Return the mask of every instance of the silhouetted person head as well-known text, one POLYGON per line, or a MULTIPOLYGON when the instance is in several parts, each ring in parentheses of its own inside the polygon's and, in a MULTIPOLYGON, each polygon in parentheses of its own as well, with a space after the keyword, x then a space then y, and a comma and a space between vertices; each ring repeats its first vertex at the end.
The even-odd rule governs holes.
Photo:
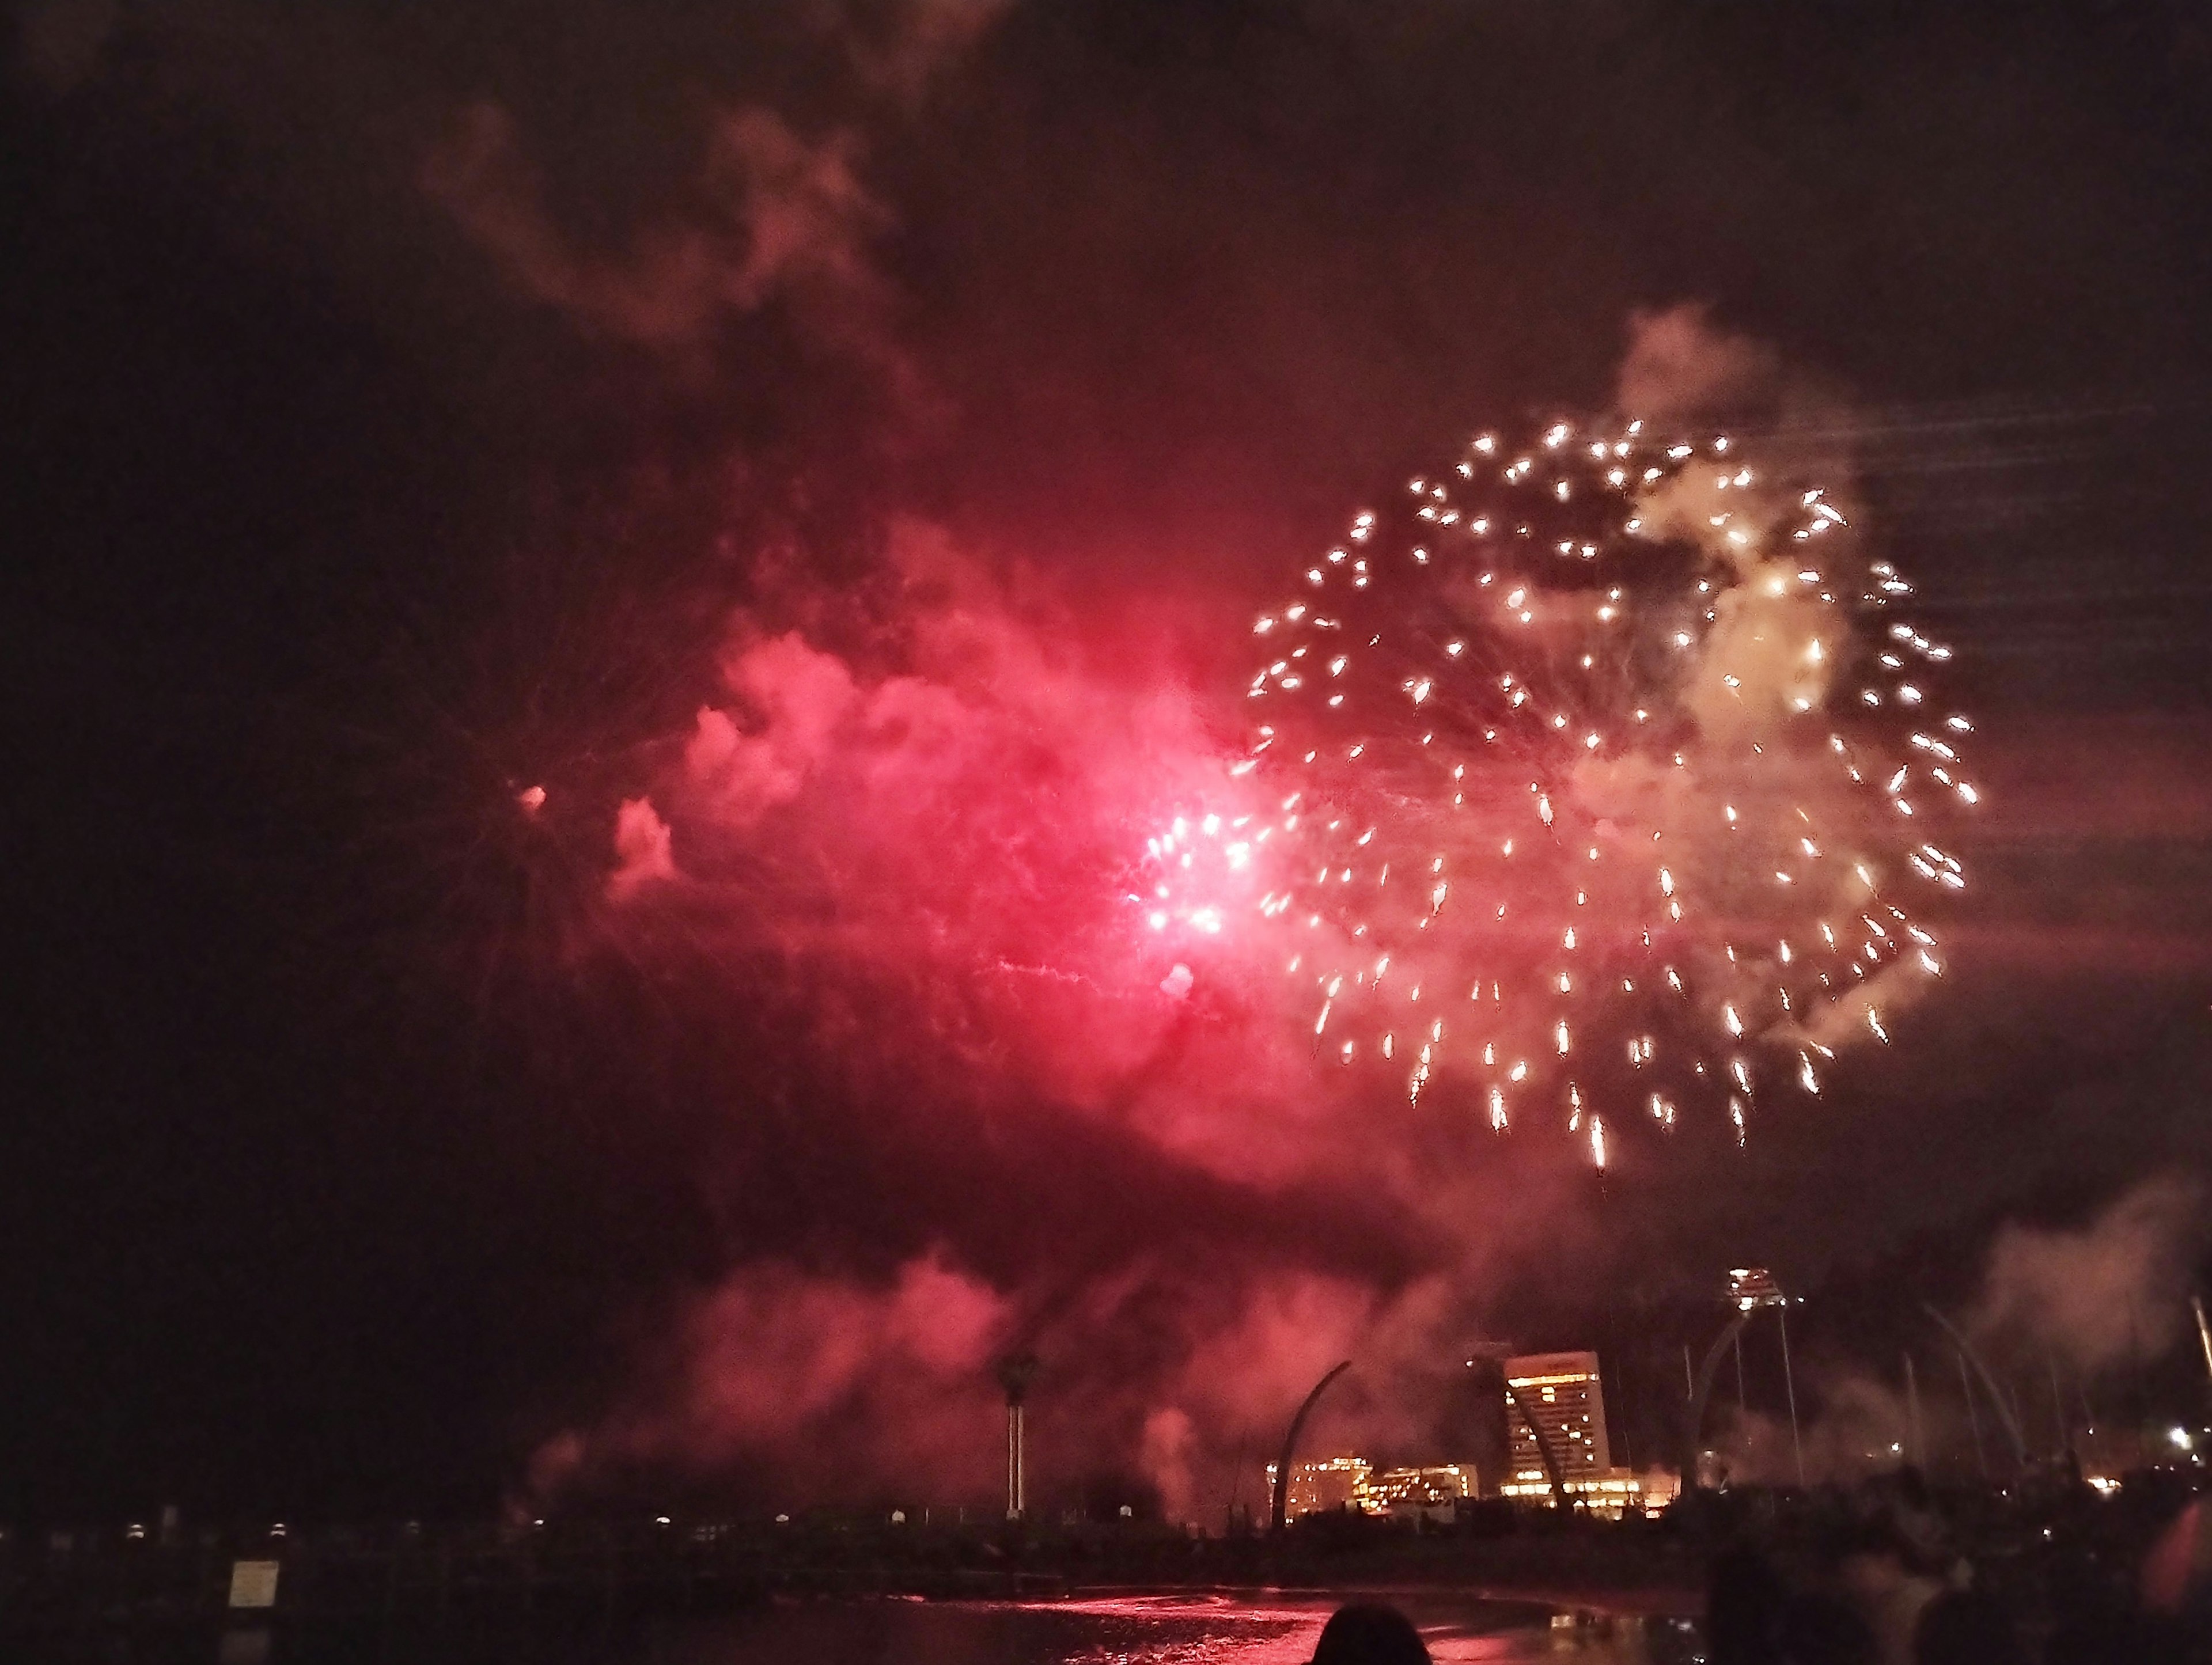
POLYGON ((1311 1665, 1430 1665, 1431 1656, 1412 1622, 1396 1609, 1382 1604, 1354 1603, 1339 1609, 1326 1624, 1318 1640, 1311 1665))

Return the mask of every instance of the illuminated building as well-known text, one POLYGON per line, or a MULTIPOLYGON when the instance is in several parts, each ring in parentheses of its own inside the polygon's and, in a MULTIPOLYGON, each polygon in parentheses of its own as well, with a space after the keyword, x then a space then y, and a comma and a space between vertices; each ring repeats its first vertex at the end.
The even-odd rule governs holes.
POLYGON ((1538 1444, 1539 1431, 1559 1468, 1561 1480, 1578 1504, 1596 1514, 1617 1517, 1630 1509, 1658 1509, 1673 1501, 1680 1485, 1674 1477, 1657 1469, 1644 1475, 1612 1465, 1599 1362, 1595 1352, 1577 1352, 1514 1357, 1504 1362, 1510 1445, 1508 1477, 1498 1489, 1504 1498, 1534 1503, 1553 1502, 1553 1488, 1538 1444))
MULTIPOLYGON (((1368 1458, 1347 1455, 1293 1463, 1285 1504, 1286 1520, 1313 1513, 1346 1510, 1366 1514, 1419 1515, 1449 1518, 1460 1499, 1479 1496, 1477 1470, 1470 1462, 1375 1471, 1368 1458)), ((1266 1474, 1272 1491, 1277 1467, 1268 1464, 1266 1474)))
POLYGON ((1448 1464, 1426 1467, 1389 1469, 1373 1476, 1363 1488, 1362 1503, 1368 1510, 1402 1516, 1424 1516, 1449 1520, 1461 1499, 1479 1496, 1477 1471, 1473 1464, 1448 1464))
MULTIPOLYGON (((1610 1468, 1570 1483, 1577 1503, 1593 1514, 1617 1519, 1631 1508, 1656 1511, 1674 1502, 1680 1492, 1680 1479, 1667 1471, 1656 1468, 1640 1475, 1626 1468, 1610 1468)), ((1510 1480, 1500 1486, 1500 1495, 1520 1502, 1547 1505, 1553 1502, 1549 1481, 1540 1476, 1534 1482, 1510 1480)))
POLYGON ((1537 1441, 1540 1434, 1569 1489, 1580 1491, 1583 1482, 1612 1468, 1598 1358, 1595 1352, 1582 1352, 1520 1356, 1505 1360, 1504 1371, 1508 1385, 1509 1483, 1534 1484, 1548 1492, 1548 1479, 1537 1441))
MULTIPOLYGON (((1292 1519, 1306 1514, 1346 1509, 1364 1510, 1364 1494, 1372 1468, 1366 1458, 1349 1455, 1323 1459, 1295 1461, 1291 1466, 1285 1502, 1285 1518, 1292 1519)), ((1275 1481, 1276 1465, 1270 1463, 1266 1470, 1271 1492, 1275 1481)))

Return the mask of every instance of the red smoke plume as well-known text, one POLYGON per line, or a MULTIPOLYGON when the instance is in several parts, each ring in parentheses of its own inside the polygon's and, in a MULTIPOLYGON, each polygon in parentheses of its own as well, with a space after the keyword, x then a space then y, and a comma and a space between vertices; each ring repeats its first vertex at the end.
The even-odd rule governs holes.
POLYGON ((714 697, 616 817, 602 924, 639 961, 680 966, 699 1012, 774 1005, 773 1048, 803 1062, 828 1143, 921 1143, 941 1186, 904 1225, 917 1245, 896 1264, 866 1254, 750 1261, 687 1301, 605 1419, 547 1443, 532 1470, 538 1487, 620 1484, 641 1474, 801 1473, 971 1496, 988 1488, 995 1458, 991 1358, 1018 1343, 1045 1356, 1034 1418, 1043 1472, 1139 1465, 1171 1510, 1218 1513, 1240 1444, 1250 1459, 1243 1495, 1255 1498, 1258 1443, 1322 1368, 1352 1352, 1366 1361, 1364 1429, 1414 1447, 1456 1382, 1471 1271, 1502 1222, 1463 1146, 1480 1136, 1462 1108, 1417 1115, 1317 1069, 1273 960, 1237 933, 1154 929, 1140 866, 1146 840, 1180 817, 1239 813, 1236 731, 1218 727, 1188 673, 1190 621, 1085 608, 1016 564, 992 569, 930 526, 896 526, 884 584, 839 592, 807 582, 773 587, 731 620, 714 697), (1010 1237, 1006 1218, 1066 1209, 1010 1237))
MULTIPOLYGON (((1549 1183, 1505 1176, 1485 1119, 1458 1093, 1407 1103, 1359 1073, 1317 1067, 1309 990, 1284 976, 1279 942, 1238 925, 1254 912, 1232 867, 1194 867, 1194 883, 1222 886, 1220 918, 1196 907, 1181 874, 1173 921, 1153 914, 1146 842, 1172 825, 1280 810, 1231 767, 1249 745, 1236 702, 1196 681, 1194 636, 1249 630, 1249 595, 1170 609, 1091 605, 1025 562, 984 560, 930 525, 896 523, 882 573, 854 586, 769 573, 725 634, 714 693, 621 805, 605 883, 605 928, 634 960, 690 988, 696 1024, 770 1012, 757 1044, 793 1065, 795 1112, 838 1158, 902 1151, 932 1179, 890 1231, 811 1219, 797 1259, 746 1253, 724 1282, 697 1292, 615 1407, 541 1454, 539 1484, 615 1485, 638 1473, 776 1473, 986 1492, 994 1462, 992 1357, 1018 1345, 1048 1361, 1031 1424, 1054 1463, 1139 1467, 1172 1510, 1212 1513, 1237 1488, 1233 1454, 1276 1426, 1320 1370, 1348 1354, 1364 1364, 1346 1401, 1364 1438, 1419 1458, 1467 1458, 1437 1443, 1489 1269, 1516 1227, 1540 1215, 1555 1242, 1577 1228, 1549 1183)), ((1710 346, 1693 319, 1666 319, 1662 378, 1710 346)), ((1718 377, 1769 373, 1764 356, 1723 354, 1718 377)), ((763 1172, 732 1178, 741 1224, 763 1172)), ((763 1113, 733 1085, 731 1118, 763 1113)))

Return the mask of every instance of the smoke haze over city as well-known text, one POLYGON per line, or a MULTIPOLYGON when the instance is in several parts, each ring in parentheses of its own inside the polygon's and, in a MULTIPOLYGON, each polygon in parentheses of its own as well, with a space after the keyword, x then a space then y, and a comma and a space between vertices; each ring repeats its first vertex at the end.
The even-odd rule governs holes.
MULTIPOLYGON (((2212 101, 2212 40, 2184 9, 1939 8, 1912 21, 1585 5, 1036 5, 989 0, 378 9, 50 0, 19 9, 8 87, 9 562, 9 729, 20 769, 8 907, 29 954, 0 1170, 9 1176, 7 1508, 32 1512, 161 1501, 307 1512, 993 1498, 1003 1452, 995 1360, 1035 1352, 1030 1431, 1040 1497, 1109 1496, 1217 1523, 1323 1370, 1358 1361, 1314 1437, 1410 1463, 1469 1455, 1475 1343, 1604 1350, 1621 1428, 1656 1457, 1731 1266, 1766 1265, 1801 1296, 1815 1463, 1838 1467, 1898 1424, 1893 1363, 1938 1303, 2001 1360, 2080 1389, 2184 1365, 2212 1142, 2212 835, 2202 470, 2212 428, 2205 159, 2162 149, 2159 125, 2212 101), (1368 513, 1462 460, 1476 434, 1614 433, 1638 417, 1826 487, 1865 562, 1896 563, 1972 732, 1973 810, 1949 823, 1971 888, 1940 907, 1941 968, 1767 1035, 1780 1072, 1820 1047, 1819 1096, 1763 1089, 1740 1141, 1721 1092, 1668 1128, 1624 1102, 1601 1172, 1549 1101, 1498 1129, 1475 1075, 1342 1065, 1255 908, 1214 935, 1147 921, 1163 831, 1247 812, 1262 617, 1368 513)), ((1623 766, 1583 794, 1675 829, 1680 803, 1623 766)), ((1633 506, 1728 559, 1692 488, 1633 506)), ((1747 1473, 1780 1449, 1747 1409, 1730 1436, 1747 1473)), ((1748 698, 1796 690, 1802 667, 1757 659, 1748 698)))

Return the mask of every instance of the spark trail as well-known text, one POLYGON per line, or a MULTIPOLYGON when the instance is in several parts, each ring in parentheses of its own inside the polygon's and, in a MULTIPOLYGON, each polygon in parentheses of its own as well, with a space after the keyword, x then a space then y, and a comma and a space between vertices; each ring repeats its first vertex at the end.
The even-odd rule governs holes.
POLYGON ((1238 810, 1180 818, 1149 843, 1146 923, 1181 943, 1249 931, 1279 948, 1282 974, 1308 992, 1314 1046, 1328 1060, 1395 1075, 1408 1099, 1452 1092, 1499 1131, 1529 1114, 1555 1114, 1604 1166, 1607 1126, 1631 1114, 1670 1129, 1685 1105, 1724 1111, 1741 1142, 1759 1095, 1774 1082, 1817 1094, 1823 1068, 1849 1039, 1889 1040, 1883 1014, 1943 966, 1923 906, 1966 885, 1943 829, 1978 799, 1959 753, 1972 724, 1937 691, 1949 650, 1895 616, 1911 588, 1890 564, 1863 556, 1846 515, 1820 487, 1768 477, 1723 436, 1656 441, 1643 428, 1580 434, 1560 423, 1516 447, 1486 434, 1446 472, 1413 479, 1396 505, 1362 513, 1252 628, 1263 658, 1246 692, 1255 720, 1249 754, 1230 769, 1249 797, 1238 810))

